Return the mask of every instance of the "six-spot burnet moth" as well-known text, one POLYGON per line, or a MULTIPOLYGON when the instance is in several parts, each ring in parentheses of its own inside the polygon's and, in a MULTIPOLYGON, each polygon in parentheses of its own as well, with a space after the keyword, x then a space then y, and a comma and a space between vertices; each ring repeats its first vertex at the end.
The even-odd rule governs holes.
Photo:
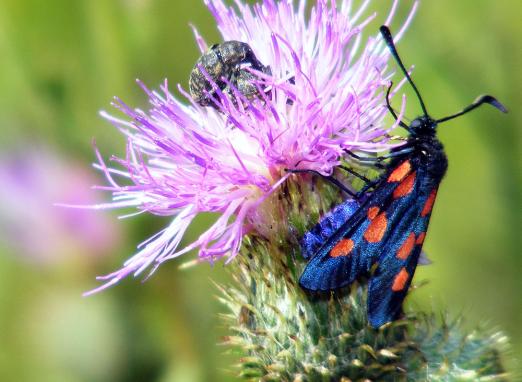
MULTIPOLYGON (((493 97, 488 95, 481 96, 469 106, 456 114, 436 120, 430 117, 420 94, 404 66, 395 47, 391 33, 386 26, 381 26, 380 31, 393 56, 417 96, 423 115, 413 120, 409 126, 402 121, 398 122, 409 134, 405 144, 390 151, 388 155, 380 157, 360 157, 351 152, 346 152, 363 164, 373 165, 384 169, 383 175, 373 182, 345 168, 366 182, 365 187, 355 195, 330 176, 326 178, 352 195, 353 199, 349 199, 337 207, 309 232, 305 234, 301 242, 302 255, 307 259, 311 258, 299 280, 300 286, 309 291, 329 291, 347 286, 363 275, 369 276, 367 307, 369 324, 377 328, 400 317, 402 304, 415 272, 427 230, 438 187, 447 169, 447 159, 442 145, 436 136, 437 125, 466 113, 485 103, 490 104, 503 112, 507 112, 504 106, 493 97), (384 167, 382 161, 388 161, 384 167)), ((397 120, 397 116, 389 102, 391 83, 386 96, 387 107, 392 116, 397 120)), ((289 170, 293 172, 303 172, 308 170, 289 170)))

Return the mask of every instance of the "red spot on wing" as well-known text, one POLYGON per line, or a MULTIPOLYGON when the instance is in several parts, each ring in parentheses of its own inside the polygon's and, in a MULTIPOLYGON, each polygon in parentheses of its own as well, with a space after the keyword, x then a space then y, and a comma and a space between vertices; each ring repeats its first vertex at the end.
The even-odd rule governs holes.
POLYGON ((390 182, 399 182, 401 181, 410 173, 411 169, 411 164, 409 160, 406 160, 399 165, 393 170, 389 176, 387 181, 390 182))
POLYGON ((426 234, 425 232, 421 232, 417 238, 415 242, 416 245, 422 245, 425 239, 426 234))
POLYGON ((342 239, 332 248, 330 252, 330 256, 333 257, 348 256, 351 252, 354 246, 354 242, 350 239, 342 239))
POLYGON ((368 211, 367 215, 369 220, 373 220, 378 214, 380 210, 379 207, 374 206, 369 208, 368 211))
POLYGON ((435 201, 437 190, 433 190, 430 194, 426 201, 422 211, 421 213, 421 217, 424 217, 428 215, 431 211, 433 207, 435 201))
POLYGON ((406 284, 408 281, 410 276, 406 269, 403 267, 395 277, 392 286, 392 291, 397 292, 401 291, 405 288, 406 284))
POLYGON ((416 174, 417 173, 413 172, 404 179, 397 187, 394 191, 393 194, 393 198, 396 199, 407 195, 412 192, 415 182, 416 174))
POLYGON ((372 243, 376 243, 381 241, 386 231, 387 225, 387 220, 385 212, 381 212, 372 220, 371 220, 370 224, 367 228, 363 236, 368 242, 372 243))
POLYGON ((406 260, 410 255, 415 245, 415 235, 414 233, 410 233, 410 234, 406 239, 398 250, 396 254, 397 258, 401 259, 402 260, 406 260))

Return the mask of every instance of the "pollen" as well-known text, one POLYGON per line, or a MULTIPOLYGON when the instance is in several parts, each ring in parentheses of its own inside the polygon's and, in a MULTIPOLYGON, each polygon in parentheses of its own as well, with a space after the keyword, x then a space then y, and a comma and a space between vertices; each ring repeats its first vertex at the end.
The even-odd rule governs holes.
POLYGON ((368 211, 367 215, 369 220, 373 220, 378 214, 380 211, 379 207, 373 206, 368 209, 368 211))
POLYGON ((410 276, 406 269, 403 267, 395 277, 392 286, 392 291, 397 292, 404 290, 405 287, 407 282, 408 281, 410 276))
POLYGON ((382 212, 373 219, 363 235, 366 240, 371 243, 377 243, 381 241, 386 231, 387 225, 387 220, 385 212, 382 212))
POLYGON ((398 259, 405 260, 410 256, 413 249, 415 245, 415 235, 414 233, 410 233, 410 234, 398 250, 396 255, 398 259))
POLYGON ((417 238, 415 242, 416 245, 422 245, 425 239, 426 234, 425 232, 421 232, 417 238))
POLYGON ((393 198, 396 199, 407 195, 412 192, 415 182, 416 174, 417 173, 413 172, 404 179, 397 187, 394 191, 393 194, 393 198))
POLYGON ((354 246, 354 242, 350 239, 343 239, 337 243, 331 250, 330 252, 330 256, 333 257, 348 256, 351 252, 354 246))
POLYGON ((389 176, 387 181, 390 182, 399 182, 401 181, 410 173, 411 169, 411 164, 409 160, 405 160, 407 161, 402 162, 399 166, 395 168, 389 176))
POLYGON ((431 211, 433 207, 435 200, 437 191, 435 190, 433 190, 430 194, 426 201, 422 211, 421 213, 421 217, 424 217, 428 215, 431 211))

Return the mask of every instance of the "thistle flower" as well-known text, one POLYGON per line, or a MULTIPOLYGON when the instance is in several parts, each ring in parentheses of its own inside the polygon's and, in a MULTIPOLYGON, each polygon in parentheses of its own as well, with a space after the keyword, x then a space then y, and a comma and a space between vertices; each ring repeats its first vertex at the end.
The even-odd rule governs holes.
MULTIPOLYGON (((126 158, 112 158, 119 168, 108 167, 98 152, 98 167, 106 176, 110 185, 102 188, 113 192, 113 202, 96 206, 100 208, 134 207, 143 212, 173 217, 170 225, 139 246, 139 250, 120 270, 99 278, 106 283, 89 293, 106 288, 130 274, 138 275, 148 268, 151 273, 162 263, 193 250, 198 250, 198 259, 212 261, 223 258, 230 263, 234 282, 220 287, 221 300, 230 311, 223 316, 231 332, 224 342, 241 350, 240 375, 251 380, 278 381, 417 380, 476 380, 483 377, 489 380, 504 380, 500 356, 505 339, 502 335, 462 334, 457 324, 440 323, 429 316, 407 314, 404 319, 390 323, 377 330, 367 326, 364 284, 324 299, 310 299, 296 282, 305 265, 298 253, 298 240, 325 212, 342 199, 339 190, 315 178, 296 179, 286 169, 312 170, 330 176, 342 161, 346 149, 372 153, 388 150, 401 144, 387 134, 396 127, 382 124, 386 114, 385 93, 393 73, 387 69, 388 51, 377 34, 363 41, 362 32, 374 16, 360 20, 370 0, 352 13, 350 1, 334 2, 318 1, 307 16, 305 1, 267 1, 250 7, 236 0, 234 8, 226 6, 221 0, 206 0, 224 40, 246 42, 259 62, 256 68, 241 68, 240 81, 217 77, 197 66, 192 72, 212 85, 195 83, 191 90, 207 92, 196 100, 211 107, 202 107, 179 85, 180 100, 171 94, 166 80, 160 91, 152 91, 139 82, 149 98, 151 108, 147 112, 129 107, 117 98, 115 104, 129 119, 121 119, 102 112, 128 139, 126 158), (194 218, 201 212, 217 213, 217 220, 193 242, 179 249, 183 235, 194 218), (259 89, 246 96, 238 88, 246 77, 259 89), (117 184, 115 177, 124 178, 125 184, 117 184)), ((196 40, 203 55, 208 51, 208 46, 195 29, 196 40)), ((400 38, 415 12, 416 2, 395 39, 400 38)), ((395 0, 384 24, 390 24, 397 5, 395 0)))
MULTIPOLYGON (((126 158, 112 158, 121 168, 108 168, 100 154, 97 167, 105 173, 110 185, 102 188, 113 192, 113 202, 94 207, 101 208, 136 207, 138 211, 173 217, 169 226, 139 246, 139 251, 124 264, 123 268, 99 279, 106 281, 97 291, 113 284, 130 274, 138 275, 149 267, 153 270, 162 263, 196 249, 200 259, 212 261, 224 257, 230 260, 237 255, 244 235, 254 230, 266 235, 270 222, 263 219, 264 201, 288 179, 287 168, 312 169, 328 176, 338 164, 346 148, 370 152, 387 150, 395 145, 386 133, 395 126, 382 126, 385 114, 384 93, 392 73, 387 70, 388 53, 380 38, 375 35, 362 44, 362 31, 374 16, 360 21, 367 2, 355 14, 350 11, 350 2, 345 2, 338 8, 320 0, 307 19, 304 2, 265 2, 252 7, 237 3, 237 13, 219 0, 206 1, 216 20, 224 40, 247 41, 260 61, 271 68, 272 75, 262 74, 259 86, 271 87, 271 92, 257 99, 244 99, 235 103, 223 92, 216 92, 217 111, 197 105, 179 85, 178 90, 185 99, 178 100, 170 92, 166 81, 159 91, 152 91, 139 82, 149 98, 151 109, 147 112, 129 107, 118 98, 114 103, 130 120, 120 119, 103 112, 103 116, 113 123, 128 139, 126 158), (182 248, 178 245, 195 216, 203 212, 215 212, 220 214, 216 222, 193 242, 182 248), (131 184, 121 185, 114 180, 115 175, 127 179, 131 184)), ((203 54, 209 46, 195 30, 196 40, 203 54)), ((401 36, 415 10, 415 6, 397 36, 401 36)), ((388 18, 389 23, 397 5, 396 1, 388 18)))

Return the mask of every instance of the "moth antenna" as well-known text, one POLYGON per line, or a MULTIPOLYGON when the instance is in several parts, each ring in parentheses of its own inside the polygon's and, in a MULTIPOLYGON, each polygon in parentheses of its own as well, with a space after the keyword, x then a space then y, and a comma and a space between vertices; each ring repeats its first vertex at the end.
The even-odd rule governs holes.
POLYGON ((489 95, 482 95, 477 98, 473 103, 465 108, 461 111, 455 114, 440 119, 435 122, 441 123, 455 118, 465 114, 477 108, 485 103, 489 104, 493 106, 504 113, 508 112, 506 108, 495 98, 489 95))
POLYGON ((407 71, 405 67, 400 58, 394 43, 392 35, 388 27, 384 25, 380 26, 380 31, 383 38, 391 52, 392 55, 397 62, 403 73, 412 87, 416 94, 424 114, 424 116, 428 117, 428 113, 425 105, 420 93, 414 83, 407 71))
MULTIPOLYGON (((391 89, 393 85, 393 81, 390 81, 390 83, 387 90, 385 98, 387 107, 389 111, 393 117, 397 122, 398 118, 398 117, 390 102, 390 95, 391 89)), ((404 128, 409 131, 409 127, 410 126, 406 125, 402 120, 398 122, 400 126, 404 128)))

